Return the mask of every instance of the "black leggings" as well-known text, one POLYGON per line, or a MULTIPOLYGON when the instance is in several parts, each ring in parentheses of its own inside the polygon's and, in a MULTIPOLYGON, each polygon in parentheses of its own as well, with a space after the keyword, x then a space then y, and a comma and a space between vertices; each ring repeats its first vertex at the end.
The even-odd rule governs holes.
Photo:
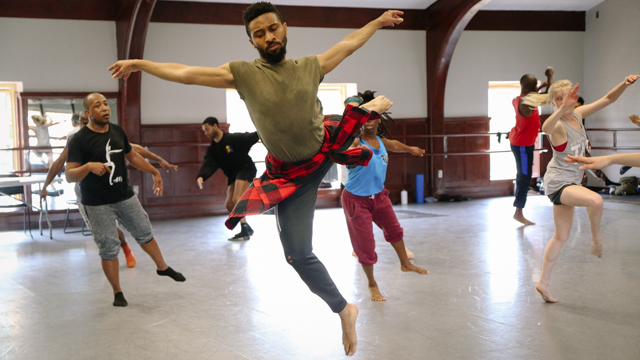
POLYGON ((305 184, 294 193, 275 207, 276 220, 286 260, 296 271, 312 292, 316 294, 326 302, 334 313, 338 313, 344 309, 347 303, 340 293, 325 267, 313 252, 312 241, 312 231, 315 206, 318 190, 318 186, 334 162, 328 158, 315 172, 309 175, 305 184))
POLYGON ((530 183, 532 176, 532 169, 534 145, 530 146, 517 146, 511 145, 511 149, 515 157, 517 168, 515 199, 513 206, 517 208, 524 208, 526 203, 530 183))

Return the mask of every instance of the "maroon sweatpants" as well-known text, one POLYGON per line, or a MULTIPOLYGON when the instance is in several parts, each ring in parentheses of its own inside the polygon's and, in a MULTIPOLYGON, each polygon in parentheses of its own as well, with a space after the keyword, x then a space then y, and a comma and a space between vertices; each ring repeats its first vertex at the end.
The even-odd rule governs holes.
POLYGON ((390 243, 395 243, 403 239, 403 230, 398 221, 390 200, 388 196, 388 190, 384 189, 378 194, 371 197, 357 196, 350 193, 345 189, 342 193, 342 203, 353 248, 361 264, 365 266, 371 266, 377 262, 377 255, 375 251, 375 241, 373 231, 373 222, 382 229, 386 241, 390 243))

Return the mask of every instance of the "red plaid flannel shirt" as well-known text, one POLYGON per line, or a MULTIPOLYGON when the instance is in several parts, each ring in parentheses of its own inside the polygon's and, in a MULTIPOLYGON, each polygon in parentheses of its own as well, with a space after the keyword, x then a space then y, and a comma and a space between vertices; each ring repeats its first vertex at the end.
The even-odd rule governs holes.
POLYGON ((371 150, 366 147, 350 149, 345 151, 339 151, 343 146, 351 144, 364 123, 380 116, 376 113, 369 113, 357 107, 349 105, 345 108, 342 118, 338 115, 325 116, 324 122, 325 130, 324 140, 319 152, 312 158, 302 163, 296 164, 285 162, 275 158, 268 154, 265 160, 267 169, 261 177, 255 179, 239 200, 225 223, 229 229, 233 229, 242 218, 249 215, 258 215, 273 207, 285 199, 306 183, 307 176, 317 170, 327 157, 339 164, 367 166, 372 156, 371 150))

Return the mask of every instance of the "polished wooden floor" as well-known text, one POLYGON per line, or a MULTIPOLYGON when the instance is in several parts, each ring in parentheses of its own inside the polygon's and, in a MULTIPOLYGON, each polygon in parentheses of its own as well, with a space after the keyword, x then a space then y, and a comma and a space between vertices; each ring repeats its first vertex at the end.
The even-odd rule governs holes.
MULTIPOLYGON (((606 203, 603 223, 605 254, 601 260, 590 255, 590 229, 585 209, 577 209, 572 234, 557 263, 552 280, 553 293, 561 302, 546 305, 534 288, 540 275, 543 251, 554 230, 551 204, 545 197, 531 196, 524 213, 538 224, 524 228, 512 220, 512 198, 503 198, 397 207, 408 247, 416 254, 414 262, 432 272, 425 276, 401 272, 395 253, 376 228, 379 261, 374 270, 386 302, 370 302, 365 275, 352 253, 341 208, 316 211, 314 249, 347 299, 361 307, 357 325, 359 339, 355 359, 640 359, 640 225, 637 205, 606 203)), ((0 359, 343 359, 339 318, 309 290, 284 260, 273 216, 264 215, 248 219, 256 232, 250 241, 240 243, 226 241, 233 233, 223 228, 223 217, 154 222, 154 230, 168 264, 188 278, 183 284, 156 275, 154 265, 136 244, 131 243, 139 264, 129 270, 121 259, 121 282, 129 307, 113 308, 111 289, 102 272, 96 247, 90 237, 54 230, 54 240, 38 236, 32 239, 19 232, 0 233, 0 359)))

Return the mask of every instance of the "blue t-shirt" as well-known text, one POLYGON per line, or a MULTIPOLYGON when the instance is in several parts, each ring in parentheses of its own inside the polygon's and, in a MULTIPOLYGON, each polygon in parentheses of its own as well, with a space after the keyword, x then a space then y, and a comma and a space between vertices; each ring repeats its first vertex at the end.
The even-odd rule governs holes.
POLYGON ((345 185, 346 190, 355 195, 360 196, 370 196, 380 193, 384 188, 384 183, 386 178, 386 174, 388 162, 388 154, 381 138, 377 136, 380 146, 377 150, 360 138, 361 145, 366 145, 373 150, 373 154, 368 166, 358 166, 353 169, 349 169, 348 179, 345 185))

